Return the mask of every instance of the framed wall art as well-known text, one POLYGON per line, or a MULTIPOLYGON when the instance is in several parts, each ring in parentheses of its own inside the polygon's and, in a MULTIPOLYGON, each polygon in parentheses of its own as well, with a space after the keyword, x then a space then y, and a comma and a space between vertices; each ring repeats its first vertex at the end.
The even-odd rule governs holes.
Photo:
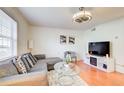
POLYGON ((75 37, 69 37, 69 42, 67 43, 71 44, 75 44, 75 37))
POLYGON ((64 35, 60 35, 60 44, 66 44, 67 40, 67 37, 64 35))

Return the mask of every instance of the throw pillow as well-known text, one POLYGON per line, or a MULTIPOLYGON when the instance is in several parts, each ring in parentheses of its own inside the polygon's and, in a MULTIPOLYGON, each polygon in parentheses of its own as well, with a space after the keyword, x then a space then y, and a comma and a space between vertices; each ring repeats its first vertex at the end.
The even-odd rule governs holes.
POLYGON ((29 71, 30 71, 31 68, 30 67, 28 62, 25 57, 22 56, 21 59, 25 65, 28 72, 29 71))
POLYGON ((32 53, 28 53, 29 58, 32 60, 33 64, 36 64, 36 62, 32 55, 30 54, 32 53))
POLYGON ((21 56, 19 57, 16 59, 16 57, 13 61, 13 63, 17 69, 19 74, 27 73, 27 70, 22 60, 21 61, 21 56))
POLYGON ((25 58, 26 58, 28 62, 30 67, 32 68, 34 65, 32 61, 27 54, 26 56, 25 54, 25 58))
POLYGON ((30 53, 32 52, 29 53, 35 61, 36 63, 37 61, 37 59, 30 53))

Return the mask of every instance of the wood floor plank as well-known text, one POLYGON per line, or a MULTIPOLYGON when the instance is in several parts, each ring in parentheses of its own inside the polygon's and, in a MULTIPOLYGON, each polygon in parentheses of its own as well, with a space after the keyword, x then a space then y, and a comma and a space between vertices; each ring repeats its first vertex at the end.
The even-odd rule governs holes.
POLYGON ((82 61, 78 61, 77 64, 80 68, 81 70, 80 77, 88 83, 88 85, 97 86, 123 86, 124 84, 124 74, 116 72, 108 73, 92 67, 86 64, 82 61))

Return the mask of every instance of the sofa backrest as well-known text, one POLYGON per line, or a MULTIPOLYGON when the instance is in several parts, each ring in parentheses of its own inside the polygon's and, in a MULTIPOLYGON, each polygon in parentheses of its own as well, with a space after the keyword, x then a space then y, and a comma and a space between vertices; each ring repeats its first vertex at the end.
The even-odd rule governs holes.
POLYGON ((11 59, 3 60, 5 61, 0 61, 0 78, 4 77, 18 74, 16 67, 15 67, 11 61, 12 61, 12 57, 11 59))

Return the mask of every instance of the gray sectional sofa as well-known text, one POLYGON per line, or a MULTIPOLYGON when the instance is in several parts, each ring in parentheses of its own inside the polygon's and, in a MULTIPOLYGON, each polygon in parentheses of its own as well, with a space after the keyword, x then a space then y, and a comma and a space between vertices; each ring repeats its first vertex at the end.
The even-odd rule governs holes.
POLYGON ((50 64, 51 67, 51 65, 53 66, 56 62, 60 62, 63 60, 57 57, 51 58, 45 58, 45 56, 43 55, 35 55, 36 59, 37 57, 37 61, 36 63, 28 72, 23 74, 19 74, 16 67, 14 66, 12 61, 13 59, 13 58, 0 62, 0 84, 1 86, 10 85, 14 85, 19 86, 19 85, 23 86, 32 85, 30 86, 37 85, 48 85, 47 74, 47 72, 50 64))

